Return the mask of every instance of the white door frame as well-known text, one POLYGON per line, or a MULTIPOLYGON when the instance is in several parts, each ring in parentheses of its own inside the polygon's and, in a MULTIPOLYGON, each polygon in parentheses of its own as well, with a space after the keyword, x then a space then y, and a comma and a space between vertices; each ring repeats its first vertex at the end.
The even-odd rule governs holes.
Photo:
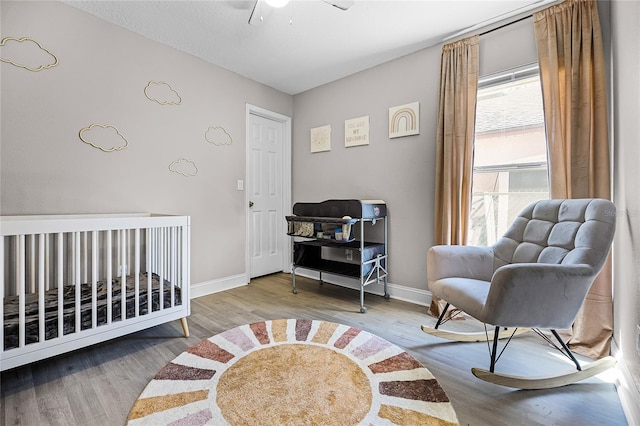
MULTIPOLYGON (((248 140, 250 133, 250 115, 253 114, 275 121, 282 123, 284 125, 283 138, 282 163, 283 167, 282 176, 282 210, 285 215, 290 215, 292 211, 291 201, 292 195, 292 136, 291 117, 276 113, 263 108, 246 103, 246 111, 245 124, 246 128, 245 139, 245 182, 248 182, 245 186, 245 217, 246 223, 245 260, 246 282, 250 281, 251 274, 250 249, 250 224, 248 210, 249 201, 248 180, 248 173, 250 165, 250 153, 248 140)), ((291 269, 291 247, 290 237, 284 232, 282 233, 283 261, 282 270, 289 273, 291 269)), ((287 229, 285 224, 282 229, 287 229)), ((284 216, 281 221, 285 222, 284 216)))

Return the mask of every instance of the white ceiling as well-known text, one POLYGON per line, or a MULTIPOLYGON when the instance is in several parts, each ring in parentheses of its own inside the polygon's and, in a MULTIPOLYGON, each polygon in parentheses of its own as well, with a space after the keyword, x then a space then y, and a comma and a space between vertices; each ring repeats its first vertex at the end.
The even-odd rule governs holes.
POLYGON ((320 0, 296 0, 279 9, 273 9, 260 0, 255 10, 264 20, 257 19, 257 25, 248 24, 256 0, 171 1, 163 0, 129 1, 106 1, 84 0, 65 3, 152 39, 180 50, 289 94, 296 94, 438 43, 473 28, 478 28, 538 8, 552 0, 419 0, 409 1, 357 0, 346 12, 320 0))

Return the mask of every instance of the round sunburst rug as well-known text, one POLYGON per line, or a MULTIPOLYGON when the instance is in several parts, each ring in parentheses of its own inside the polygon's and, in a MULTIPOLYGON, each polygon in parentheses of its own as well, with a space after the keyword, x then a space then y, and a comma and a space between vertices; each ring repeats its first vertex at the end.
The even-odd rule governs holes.
POLYGON ((457 418, 446 394, 428 369, 406 352, 382 338, 349 326, 323 321, 290 319, 259 322, 234 328, 202 341, 177 357, 160 371, 145 388, 131 410, 128 420, 129 425, 292 425, 376 425, 380 424, 429 425, 458 425, 457 418))

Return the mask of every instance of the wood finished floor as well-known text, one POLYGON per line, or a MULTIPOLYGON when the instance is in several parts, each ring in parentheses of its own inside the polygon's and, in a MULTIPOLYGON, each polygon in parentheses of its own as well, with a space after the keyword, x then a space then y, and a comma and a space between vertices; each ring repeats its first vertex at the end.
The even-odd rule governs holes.
MULTIPOLYGON (((436 377, 447 393, 462 425, 627 425, 614 385, 598 376, 560 389, 532 391, 515 390, 485 383, 472 376, 471 367, 488 368, 487 346, 483 343, 453 343, 427 335, 420 330, 420 324, 434 325, 435 320, 427 315, 424 307, 367 294, 365 300, 368 310, 366 314, 359 314, 359 292, 299 277, 297 295, 292 295, 290 275, 276 274, 251 281, 250 285, 192 300, 192 313, 188 320, 192 337, 183 338, 179 320, 150 329, 2 373, 0 380, 1 394, 0 425, 123 425, 134 402, 148 382, 162 367, 183 351, 201 340, 235 326, 262 320, 301 318, 337 322, 369 331, 403 348, 423 363, 436 377)), ((513 374, 542 375, 572 368, 566 360, 557 358, 539 337, 528 335, 515 339, 498 364, 498 371, 513 374)), ((446 328, 464 330, 477 326, 469 321, 454 321, 446 324, 446 328)))

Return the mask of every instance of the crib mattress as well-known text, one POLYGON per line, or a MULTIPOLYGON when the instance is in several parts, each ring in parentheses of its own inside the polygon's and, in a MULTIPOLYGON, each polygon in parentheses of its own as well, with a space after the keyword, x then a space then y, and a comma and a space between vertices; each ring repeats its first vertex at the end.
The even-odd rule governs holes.
MULTIPOLYGON (((5 297, 4 308, 4 350, 18 348, 19 315, 18 296, 5 297)), ((38 342, 39 338, 39 297, 37 293, 32 293, 25 296, 25 316, 26 344, 38 342)), ((58 337, 58 289, 52 289, 45 292, 45 341, 58 337)), ((63 316, 63 334, 75 333, 75 286, 68 285, 63 288, 64 299, 63 316)), ((92 325, 92 284, 81 284, 81 315, 80 326, 81 330, 90 329, 92 325)), ((97 281, 97 326, 107 324, 107 284, 106 280, 97 281)), ((112 280, 112 321, 120 321, 122 317, 122 290, 120 278, 112 280)), ((147 273, 140 273, 139 278, 139 315, 146 315, 149 311, 149 305, 147 273)), ((135 313, 135 275, 128 275, 126 279, 126 318, 133 317, 135 313)), ((151 307, 151 312, 160 310, 160 277, 156 274, 152 274, 151 307)), ((162 286, 164 308, 171 308, 171 283, 165 279, 162 286)), ((180 287, 174 287, 174 305, 180 305, 182 301, 180 287)))

